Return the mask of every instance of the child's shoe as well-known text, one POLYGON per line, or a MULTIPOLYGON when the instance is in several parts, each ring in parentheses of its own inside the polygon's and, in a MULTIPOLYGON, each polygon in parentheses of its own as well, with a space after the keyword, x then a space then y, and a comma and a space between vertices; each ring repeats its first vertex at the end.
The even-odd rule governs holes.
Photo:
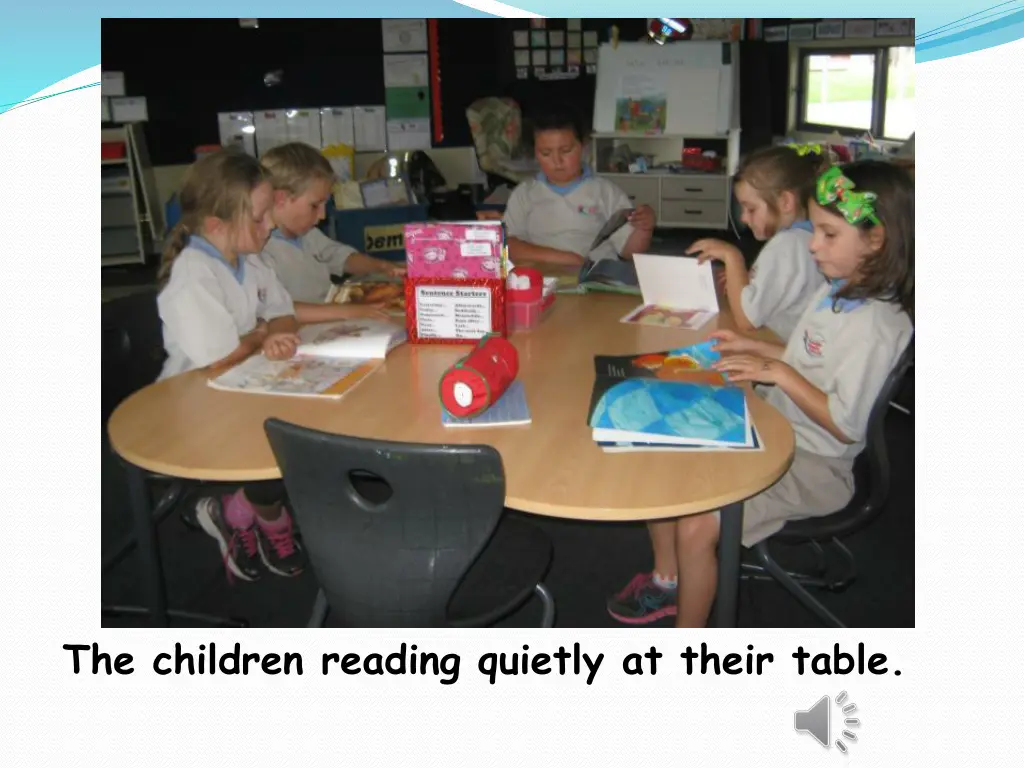
POLYGON ((296 538, 292 519, 287 509, 283 507, 280 515, 275 521, 267 521, 257 516, 255 529, 259 552, 265 566, 271 571, 282 576, 291 577, 299 575, 305 567, 305 555, 302 545, 296 538))
POLYGON ((196 519, 202 529, 217 541, 230 579, 231 574, 248 581, 255 581, 261 576, 261 570, 254 518, 246 527, 244 516, 240 519, 235 516, 233 525, 229 523, 224 510, 230 504, 237 503, 237 497, 226 496, 221 499, 206 497, 199 499, 196 505, 196 519))
POLYGON ((607 607, 609 614, 618 621, 629 624, 646 624, 668 616, 676 616, 678 587, 662 587, 655 583, 651 573, 636 575, 623 590, 608 600, 607 607))

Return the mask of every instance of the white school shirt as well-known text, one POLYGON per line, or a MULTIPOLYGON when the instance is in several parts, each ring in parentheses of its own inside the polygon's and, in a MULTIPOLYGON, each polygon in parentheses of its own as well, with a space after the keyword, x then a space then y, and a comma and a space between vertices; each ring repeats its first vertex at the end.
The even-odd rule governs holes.
POLYGON ((826 395, 830 416, 840 431, 854 443, 842 443, 810 418, 778 387, 769 387, 765 398, 790 421, 794 429, 797 447, 821 456, 853 459, 863 450, 869 416, 883 384, 911 339, 914 328, 910 318, 897 304, 875 300, 843 302, 840 313, 833 311, 832 297, 838 286, 827 282, 816 292, 800 319, 786 347, 782 359, 826 395))
POLYGON ((255 254, 239 256, 236 268, 232 267, 212 244, 200 237, 193 236, 173 263, 169 281, 157 298, 158 311, 163 324, 164 346, 169 354, 159 379, 207 366, 224 358, 238 347, 240 338, 254 329, 259 320, 269 321, 275 318, 294 314, 292 300, 271 269, 255 254))
POLYGON ((542 176, 520 183, 511 195, 506 207, 504 219, 507 235, 540 246, 570 251, 592 261, 618 258, 634 228, 629 223, 622 227, 592 253, 587 253, 598 233, 611 216, 620 209, 634 207, 628 196, 618 187, 606 179, 592 175, 589 169, 585 169, 582 177, 566 187, 558 187, 547 182, 542 176))
POLYGON ((275 229, 264 247, 260 257, 273 269, 294 302, 320 303, 324 301, 331 287, 331 275, 344 275, 347 259, 358 250, 333 240, 314 227, 299 238, 288 238, 275 229))
POLYGON ((764 246, 750 271, 750 281, 741 294, 741 309, 754 327, 767 326, 783 340, 788 340, 811 299, 826 281, 814 261, 809 247, 813 230, 809 221, 797 221, 789 228, 776 233, 764 246))

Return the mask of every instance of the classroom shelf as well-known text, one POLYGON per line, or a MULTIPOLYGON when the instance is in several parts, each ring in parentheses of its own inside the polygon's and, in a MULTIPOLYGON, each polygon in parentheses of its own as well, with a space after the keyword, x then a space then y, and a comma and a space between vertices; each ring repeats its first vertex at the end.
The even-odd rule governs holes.
POLYGON ((156 251, 163 229, 162 211, 154 204, 157 199, 154 181, 142 130, 139 123, 101 129, 101 141, 125 144, 125 157, 101 159, 101 266, 109 266, 146 263, 148 255, 156 251))

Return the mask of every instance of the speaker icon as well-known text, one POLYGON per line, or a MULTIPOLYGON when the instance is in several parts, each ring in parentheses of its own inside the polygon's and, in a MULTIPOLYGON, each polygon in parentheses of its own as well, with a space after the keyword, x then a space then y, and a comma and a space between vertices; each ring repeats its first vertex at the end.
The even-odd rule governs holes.
MULTIPOLYGON (((830 697, 825 695, 808 710, 794 712, 794 729, 799 733, 806 733, 810 735, 826 749, 830 748, 831 728, 830 697)), ((861 724, 858 718, 846 717, 843 721, 847 728, 842 730, 842 736, 851 741, 857 741, 857 735, 851 731, 849 727, 857 727, 861 724)), ((847 692, 843 690, 836 698, 836 705, 840 707, 844 715, 851 714, 858 709, 854 703, 846 704, 847 692)), ((848 751, 848 747, 842 739, 836 739, 835 746, 845 755, 848 751)))

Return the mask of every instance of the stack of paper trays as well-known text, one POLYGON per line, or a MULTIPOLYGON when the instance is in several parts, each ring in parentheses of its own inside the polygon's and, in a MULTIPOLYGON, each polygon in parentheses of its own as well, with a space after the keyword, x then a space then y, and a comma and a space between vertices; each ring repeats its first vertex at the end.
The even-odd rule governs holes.
POLYGON ((646 450, 704 451, 761 450, 762 444, 750 417, 744 390, 731 385, 709 365, 719 358, 709 342, 660 353, 595 358, 595 380, 589 416, 594 441, 606 452, 646 450))

